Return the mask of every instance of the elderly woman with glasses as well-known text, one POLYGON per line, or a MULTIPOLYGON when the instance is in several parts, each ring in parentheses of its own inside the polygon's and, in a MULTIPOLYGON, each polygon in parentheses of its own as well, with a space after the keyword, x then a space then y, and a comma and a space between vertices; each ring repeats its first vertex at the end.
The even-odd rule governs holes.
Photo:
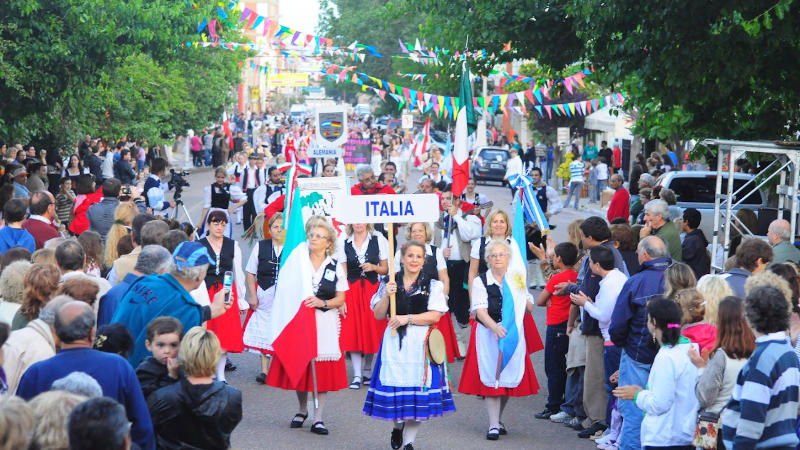
MULTIPOLYGON (((230 239, 233 235, 233 224, 230 218, 230 212, 234 211, 241 207, 246 203, 246 199, 242 193, 241 189, 237 184, 226 182, 228 176, 225 168, 220 167, 215 170, 215 182, 205 187, 203 191, 203 209, 201 215, 205 219, 211 211, 221 211, 225 213, 227 217, 227 224, 224 235, 230 239), (235 204, 231 207, 231 203, 235 204)), ((209 232, 207 226, 203 226, 198 234, 202 236, 209 232)))
POLYGON ((524 273, 508 272, 512 256, 512 247, 503 239, 494 239, 486 245, 486 261, 489 267, 488 271, 479 275, 473 282, 471 294, 472 311, 477 320, 467 353, 459 387, 459 393, 484 396, 489 419, 488 440, 497 440, 501 434, 508 434, 501 420, 503 411, 510 397, 529 396, 537 393, 539 386, 526 349, 526 341, 523 329, 523 315, 532 312, 534 302, 525 285, 524 273), (512 326, 507 329, 503 326, 503 316, 511 311, 516 316, 512 326), (514 301, 510 309, 503 301, 514 301), (510 355, 502 353, 504 349, 513 351, 510 355), (505 291, 511 292, 511 296, 504 295, 505 291), (505 365, 501 371, 501 358, 505 365), (512 341, 516 335, 516 345, 512 341), (508 348, 504 348, 507 343, 511 343, 508 348))
POLYGON ((323 421, 323 414, 328 392, 340 390, 348 386, 345 363, 339 343, 339 309, 345 302, 345 293, 348 289, 347 276, 342 267, 333 256, 336 245, 336 232, 326 218, 321 216, 312 216, 305 225, 310 259, 313 271, 311 280, 314 294, 303 301, 305 307, 316 308, 315 317, 317 344, 317 357, 309 365, 305 374, 296 382, 291 381, 280 359, 272 362, 266 381, 268 385, 287 390, 295 390, 297 395, 299 410, 290 423, 290 428, 301 428, 308 417, 308 393, 314 391, 314 377, 312 373, 312 363, 316 374, 316 389, 318 393, 318 404, 314 411, 310 432, 326 436, 329 432, 323 421))
MULTIPOLYGON (((242 268, 242 253, 237 242, 225 236, 229 221, 226 211, 214 210, 209 213, 206 222, 207 233, 205 237, 198 242, 205 247, 214 262, 208 266, 205 278, 205 282, 209 295, 209 299, 213 299, 215 294, 223 289, 224 279, 227 272, 232 272, 233 278, 233 287, 230 292, 230 302, 240 307, 232 307, 221 316, 207 322, 207 328, 215 333, 219 339, 224 352, 241 353, 244 348, 241 321, 238 310, 248 308, 248 304, 244 300, 245 277, 242 268)), ((219 360, 216 374, 219 381, 225 381, 225 372, 226 354, 219 360)))

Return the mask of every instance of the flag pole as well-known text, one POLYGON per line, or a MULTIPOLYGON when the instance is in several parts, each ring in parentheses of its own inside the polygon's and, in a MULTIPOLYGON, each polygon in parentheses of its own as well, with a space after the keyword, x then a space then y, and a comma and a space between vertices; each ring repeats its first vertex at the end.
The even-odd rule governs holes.
MULTIPOLYGON (((394 257, 394 227, 393 223, 388 223, 388 232, 389 260, 389 282, 395 282, 394 257)), ((393 292, 390 296, 390 317, 395 317, 396 313, 396 297, 393 292)), ((396 329, 392 329, 392 337, 397 335, 396 329)))
POLYGON ((314 406, 315 410, 318 409, 318 390, 317 377, 316 366, 315 361, 316 363, 316 358, 312 358, 311 361, 312 380, 313 392, 312 391, 314 406))

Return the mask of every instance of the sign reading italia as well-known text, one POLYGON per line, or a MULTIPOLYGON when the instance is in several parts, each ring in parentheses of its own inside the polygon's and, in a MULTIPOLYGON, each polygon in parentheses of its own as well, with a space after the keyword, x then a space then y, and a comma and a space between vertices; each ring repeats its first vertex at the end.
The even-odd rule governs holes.
POLYGON ((380 195, 358 195, 350 196, 345 202, 337 203, 335 217, 344 223, 397 223, 420 222, 436 222, 439 218, 439 200, 437 194, 410 194, 394 195, 388 194, 380 195))

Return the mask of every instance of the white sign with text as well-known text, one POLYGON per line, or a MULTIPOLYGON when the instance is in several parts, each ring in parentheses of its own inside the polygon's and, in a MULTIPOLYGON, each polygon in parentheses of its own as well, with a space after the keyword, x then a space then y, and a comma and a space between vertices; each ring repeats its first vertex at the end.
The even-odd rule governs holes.
POLYGON ((380 195, 352 195, 344 202, 337 202, 335 206, 336 210, 334 216, 339 220, 345 223, 398 223, 421 222, 434 222, 439 220, 439 197, 435 194, 416 194, 380 195))

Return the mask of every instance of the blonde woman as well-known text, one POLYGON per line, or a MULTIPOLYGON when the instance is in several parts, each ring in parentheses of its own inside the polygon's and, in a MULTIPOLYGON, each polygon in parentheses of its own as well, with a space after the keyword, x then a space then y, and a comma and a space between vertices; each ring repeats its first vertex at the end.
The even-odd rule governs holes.
POLYGON ((503 240, 510 244, 512 227, 508 214, 504 211, 496 209, 489 214, 485 223, 485 229, 484 236, 472 240, 471 245, 470 259, 468 277, 468 284, 470 292, 473 281, 480 274, 486 273, 488 269, 485 257, 485 250, 488 243, 494 239, 503 240))
POLYGON ((114 213, 114 222, 109 231, 106 238, 105 249, 103 258, 104 260, 104 266, 109 268, 113 266, 114 262, 119 256, 117 249, 117 244, 122 237, 129 234, 133 218, 140 212, 133 202, 120 202, 114 213))
POLYGON ((342 310, 340 346, 342 351, 350 354, 353 371, 353 379, 349 387, 351 389, 359 389, 362 382, 368 383, 370 376, 363 376, 362 362, 367 368, 371 367, 371 355, 376 354, 380 347, 381 338, 386 325, 386 320, 377 321, 370 308, 370 301, 378 288, 379 277, 388 274, 388 240, 379 232, 374 231, 372 224, 348 224, 344 234, 337 242, 337 259, 346 273, 349 288, 345 296, 345 305, 342 310), (368 355, 366 361, 362 361, 363 355, 368 355))
POLYGON ((701 277, 697 282, 696 287, 697 291, 701 294, 705 302, 705 306, 704 321, 712 325, 716 326, 717 322, 719 306, 720 302, 727 297, 735 295, 726 280, 720 275, 712 274, 708 274, 701 277))
POLYGON ((29 406, 31 407, 35 426, 32 435, 32 447, 42 449, 66 449, 70 448, 66 424, 70 412, 80 403, 88 399, 84 396, 61 390, 54 390, 44 392, 31 399, 29 406))
POLYGON ((679 291, 685 289, 693 288, 696 286, 697 282, 694 272, 687 264, 680 262, 676 262, 668 266, 664 273, 664 278, 665 290, 664 297, 668 299, 674 299, 675 294, 679 291))
POLYGON ((339 343, 339 309, 345 303, 345 293, 348 289, 347 277, 341 265, 333 257, 336 245, 336 232, 325 217, 313 216, 308 221, 305 228, 308 242, 309 254, 313 272, 311 282, 315 294, 305 299, 303 306, 316 309, 315 318, 317 341, 317 357, 315 361, 316 384, 312 376, 312 368, 310 363, 299 381, 293 382, 288 376, 279 358, 272 362, 266 381, 268 385, 283 389, 296 391, 299 411, 290 422, 290 428, 301 428, 308 417, 308 393, 313 391, 316 386, 318 403, 313 415, 311 432, 320 435, 327 435, 329 432, 323 421, 323 414, 328 392, 347 388, 347 377, 345 363, 339 343))

